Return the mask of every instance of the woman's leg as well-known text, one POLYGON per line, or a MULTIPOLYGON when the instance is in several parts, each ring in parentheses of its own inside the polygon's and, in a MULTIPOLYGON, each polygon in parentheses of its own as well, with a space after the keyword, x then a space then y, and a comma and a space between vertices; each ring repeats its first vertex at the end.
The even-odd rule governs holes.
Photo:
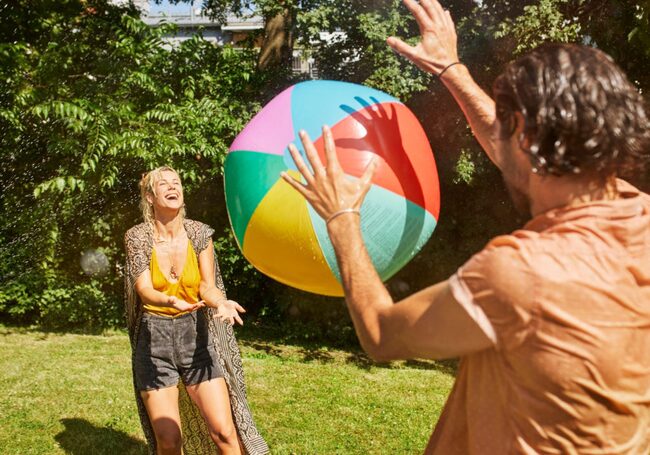
POLYGON ((179 394, 178 388, 174 386, 153 390, 140 392, 142 398, 155 434, 158 455, 180 455, 182 452, 182 439, 180 417, 178 402, 179 394))
POLYGON ((222 455, 238 455, 242 453, 232 416, 228 391, 224 378, 217 378, 207 381, 201 382, 197 384, 186 386, 187 391, 189 395, 198 407, 209 428, 211 437, 219 449, 222 455))

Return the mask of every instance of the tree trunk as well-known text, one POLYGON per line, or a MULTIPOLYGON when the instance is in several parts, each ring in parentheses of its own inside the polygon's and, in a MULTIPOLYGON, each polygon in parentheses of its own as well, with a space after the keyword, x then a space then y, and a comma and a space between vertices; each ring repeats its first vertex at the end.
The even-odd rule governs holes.
POLYGON ((282 69, 288 71, 290 68, 293 46, 293 16, 291 8, 285 8, 274 16, 266 18, 264 37, 258 61, 258 68, 261 70, 268 70, 274 68, 282 69))

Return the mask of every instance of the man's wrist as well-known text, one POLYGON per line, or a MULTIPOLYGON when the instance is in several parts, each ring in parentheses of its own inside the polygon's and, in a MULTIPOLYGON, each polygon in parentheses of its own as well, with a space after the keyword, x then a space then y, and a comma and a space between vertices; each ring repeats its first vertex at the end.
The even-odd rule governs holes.
POLYGON ((339 216, 348 215, 348 214, 360 216, 360 210, 355 208, 345 208, 347 209, 342 209, 333 213, 325 220, 326 224, 327 225, 339 216))
POLYGON ((447 67, 445 71, 439 77, 440 81, 444 83, 448 87, 455 86, 461 84, 465 78, 469 77, 471 78, 468 68, 464 64, 459 62, 459 63, 447 67))
POLYGON ((360 217, 354 214, 347 214, 343 216, 339 216, 327 223, 327 228, 330 239, 335 248, 342 243, 349 239, 352 233, 356 231, 360 231, 360 217))
POLYGON ((445 73, 452 68, 457 65, 464 65, 461 61, 457 60, 448 64, 441 70, 435 75, 440 79, 442 79, 445 73))

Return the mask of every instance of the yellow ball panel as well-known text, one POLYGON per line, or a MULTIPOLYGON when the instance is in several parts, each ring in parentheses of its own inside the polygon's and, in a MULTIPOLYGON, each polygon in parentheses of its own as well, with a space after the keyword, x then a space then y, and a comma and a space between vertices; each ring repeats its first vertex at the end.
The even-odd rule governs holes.
MULTIPOLYGON (((343 296, 343 291, 341 285, 332 273, 323 255, 312 225, 306 200, 281 178, 268 192, 251 217, 244 237, 243 248, 244 255, 258 270, 278 281, 303 290, 331 296, 343 296)), ((295 171, 288 171, 294 178, 299 179, 301 175, 295 171)))

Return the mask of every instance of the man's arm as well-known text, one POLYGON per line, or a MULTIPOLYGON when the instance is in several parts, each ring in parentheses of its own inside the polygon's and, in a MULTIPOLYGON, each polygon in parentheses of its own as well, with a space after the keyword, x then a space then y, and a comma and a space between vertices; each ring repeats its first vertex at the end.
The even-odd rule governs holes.
POLYGON ((377 360, 416 358, 444 358, 464 355, 494 346, 493 342, 463 307, 454 299, 447 281, 434 285, 395 304, 384 286, 373 265, 364 244, 357 212, 370 186, 374 168, 374 161, 359 180, 350 180, 345 177, 336 156, 334 141, 330 130, 326 126, 323 131, 327 169, 321 163, 314 146, 306 133, 302 132, 301 137, 313 174, 294 146, 290 146, 290 152, 299 170, 305 178, 306 184, 297 181, 285 172, 282 177, 305 197, 322 218, 326 220, 329 235, 336 253, 349 310, 358 336, 363 347, 370 356, 377 360))
POLYGON ((403 0, 417 21, 421 34, 420 40, 414 47, 393 36, 387 39, 387 44, 398 53, 411 61, 422 70, 438 75, 444 70, 441 80, 452 94, 465 115, 476 138, 491 160, 499 167, 499 160, 495 153, 495 123, 496 119, 495 104, 491 97, 475 82, 464 65, 448 66, 459 61, 457 50, 457 38, 454 24, 448 11, 443 9, 438 0, 421 0, 419 3, 413 0, 403 0))
POLYGON ((365 351, 374 359, 380 361, 414 358, 427 358, 438 359, 460 356, 492 347, 494 343, 454 297, 447 280, 429 287, 395 304, 373 266, 362 239, 358 218, 353 216, 340 216, 330 222, 328 231, 336 253, 348 307, 358 336, 365 351))

